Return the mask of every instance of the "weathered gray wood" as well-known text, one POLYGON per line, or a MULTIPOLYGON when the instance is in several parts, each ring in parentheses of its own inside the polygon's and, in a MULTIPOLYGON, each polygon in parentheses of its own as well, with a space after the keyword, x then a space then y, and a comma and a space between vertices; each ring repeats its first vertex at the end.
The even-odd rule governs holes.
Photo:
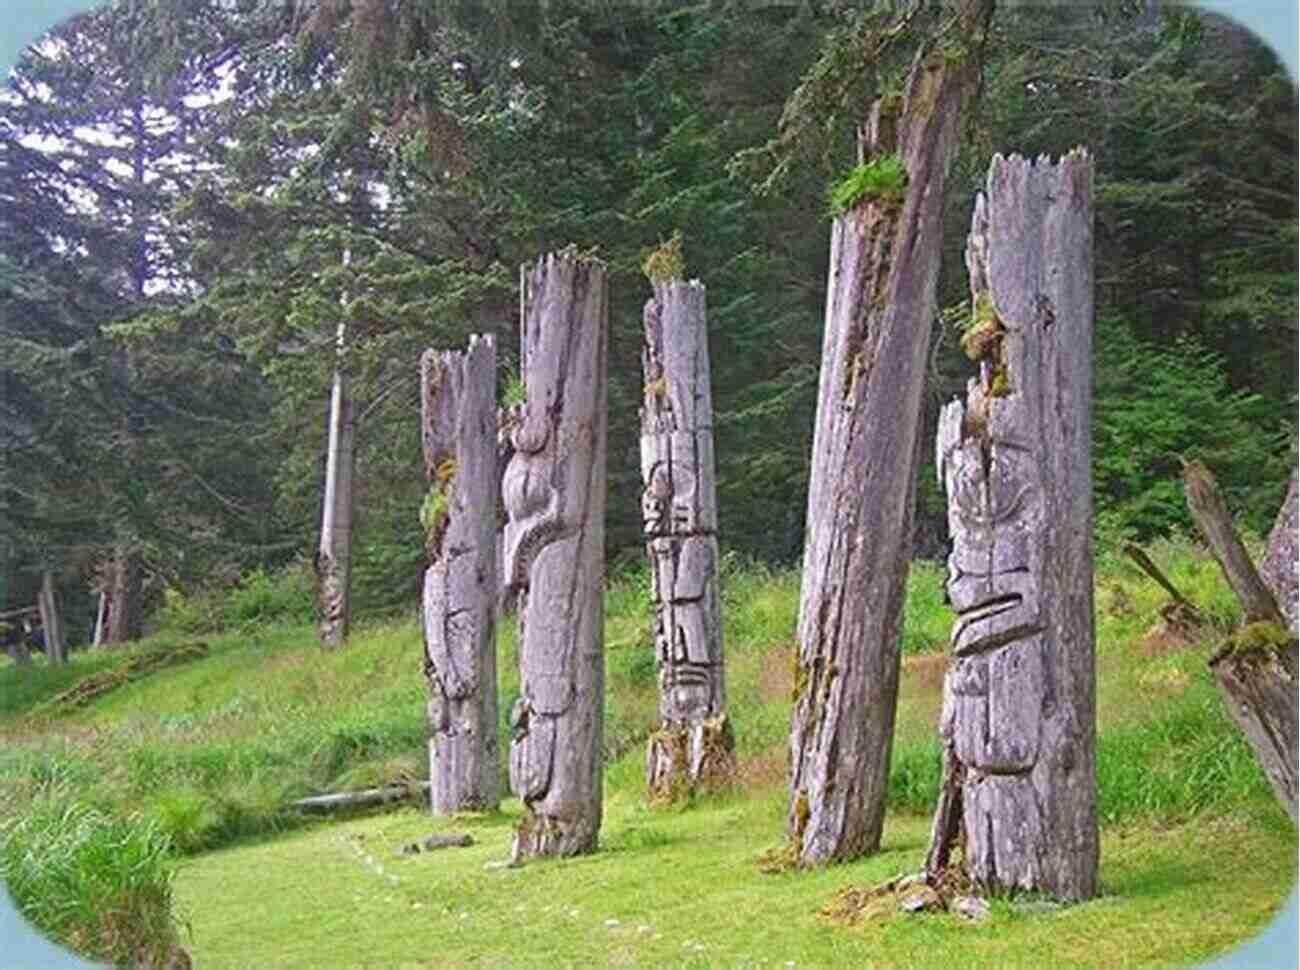
POLYGON ((1279 628, 1267 621, 1256 622, 1255 638, 1250 626, 1239 632, 1227 646, 1209 661, 1230 716, 1245 734, 1278 799, 1293 820, 1297 822, 1297 767, 1300 757, 1297 681, 1298 647, 1295 636, 1277 639, 1270 635, 1279 628))
POLYGON ((92 649, 102 646, 107 629, 107 622, 109 611, 110 594, 105 590, 101 590, 97 596, 96 618, 91 641, 92 649))
POLYGON ((944 747, 944 797, 936 813, 928 862, 930 879, 940 879, 955 839, 962 842, 964 874, 990 891, 1034 890, 1073 900, 1092 897, 1097 891, 1098 842, 1095 767, 1095 689, 1090 460, 1091 338, 1093 323, 1092 160, 1078 148, 1060 160, 993 157, 984 192, 976 201, 966 256, 977 332, 962 342, 979 362, 980 375, 969 382, 965 402, 954 400, 942 412, 936 444, 936 465, 946 489, 953 547, 948 562, 947 596, 956 614, 940 729, 944 747))
POLYGON ((52 572, 46 569, 42 575, 42 584, 37 596, 37 605, 44 634, 46 658, 52 664, 61 664, 67 661, 66 639, 62 617, 52 572))
POLYGON ((1293 471, 1286 496, 1276 518, 1268 539, 1265 555, 1260 567, 1261 576, 1274 595, 1276 603, 1292 632, 1297 631, 1300 591, 1298 572, 1300 568, 1300 503, 1297 493, 1297 472, 1293 471))
POLYGON ((595 850, 601 819, 602 792, 604 519, 606 500, 606 390, 608 303, 604 264, 570 250, 541 257, 526 276, 521 357, 526 396, 518 426, 511 433, 514 452, 501 484, 507 515, 504 564, 508 597, 518 602, 521 694, 511 712, 510 781, 524 805, 524 816, 514 835, 512 856, 516 861, 536 856, 571 855, 595 850))
POLYGON ((814 437, 798 632, 799 644, 791 734, 792 779, 787 824, 801 865, 852 858, 880 847, 897 695, 902 604, 910 554, 916 471, 919 460, 921 395, 941 254, 944 187, 963 109, 976 90, 991 0, 965 0, 954 5, 953 35, 968 45, 963 57, 944 57, 937 51, 919 52, 910 70, 900 111, 896 97, 876 101, 861 137, 863 157, 897 155, 909 176, 901 203, 886 197, 865 198, 833 223, 819 397, 814 437))
POLYGON ((675 279, 654 282, 654 296, 645 304, 643 354, 644 397, 641 409, 642 518, 650 561, 655 619, 655 643, 659 680, 659 728, 647 742, 646 779, 652 798, 673 798, 700 786, 716 786, 734 774, 733 742, 725 711, 725 685, 718 575, 717 515, 705 289, 700 282, 675 279))
POLYGON ((424 573, 422 607, 426 672, 430 693, 428 708, 431 809, 437 815, 465 810, 496 808, 498 801, 499 756, 495 629, 497 591, 496 522, 498 495, 495 390, 496 353, 493 336, 472 336, 466 353, 426 351, 421 360, 422 444, 429 493, 421 513, 430 565, 424 573))
POLYGON ((1236 531, 1225 502, 1213 476, 1203 464, 1197 461, 1184 462, 1183 477, 1188 507, 1213 556, 1219 564, 1229 584, 1241 603, 1246 623, 1262 621, 1285 625, 1287 621, 1279 609, 1272 592, 1257 572, 1236 531))

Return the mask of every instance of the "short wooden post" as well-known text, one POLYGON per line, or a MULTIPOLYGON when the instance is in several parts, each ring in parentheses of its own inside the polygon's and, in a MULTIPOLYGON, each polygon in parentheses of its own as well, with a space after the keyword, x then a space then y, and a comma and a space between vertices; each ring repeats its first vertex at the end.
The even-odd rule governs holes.
POLYGON ((501 486, 507 515, 504 563, 507 598, 518 601, 521 695, 511 711, 510 779, 512 788, 524 803, 524 816, 514 835, 513 859, 586 853, 596 849, 602 807, 604 518, 606 502, 606 390, 608 302, 604 264, 570 249, 541 257, 525 278, 521 360, 526 390, 520 421, 511 434, 514 451, 501 486))
POLYGON ((725 710, 725 685, 718 576, 717 517, 705 289, 701 283, 674 278, 654 281, 654 296, 645 304, 643 357, 644 395, 641 411, 642 518, 650 560, 655 618, 655 643, 660 692, 660 726, 647 743, 646 779, 651 798, 670 799, 696 788, 718 786, 734 773, 733 741, 725 710))
POLYGON ((424 574, 422 608, 426 671, 430 693, 428 708, 431 805, 435 814, 497 807, 500 771, 495 640, 497 586, 496 559, 496 520, 498 493, 495 394, 495 341, 490 335, 472 336, 466 353, 426 351, 421 360, 422 438, 428 492, 420 512, 430 564, 424 574))
POLYGON ((952 401, 941 414, 935 462, 947 491, 953 548, 948 561, 947 595, 956 614, 941 722, 945 777, 926 868, 932 881, 941 878, 958 837, 964 837, 963 870, 974 882, 990 891, 1032 890, 1074 900, 1092 897, 1097 891, 1098 845, 1095 767, 1095 690, 1090 456, 1091 338, 1093 323, 1092 160, 1079 148, 1059 160, 995 156, 975 208, 966 254, 974 312, 962 344, 981 369, 963 400, 952 401))

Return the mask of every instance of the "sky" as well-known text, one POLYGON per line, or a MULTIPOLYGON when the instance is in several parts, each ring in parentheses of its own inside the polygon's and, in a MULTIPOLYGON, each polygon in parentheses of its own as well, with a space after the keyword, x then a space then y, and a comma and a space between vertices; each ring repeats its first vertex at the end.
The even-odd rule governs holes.
MULTIPOLYGON (((1270 43, 1295 80, 1297 76, 1297 49, 1300 45, 1298 0, 1198 0, 1197 6, 1231 16, 1270 43)), ((1297 967, 1297 955, 1300 950, 1300 921, 1298 917, 1297 894, 1294 889, 1276 920, 1262 934, 1221 959, 1205 966, 1204 970, 1270 970, 1297 967)), ((0 67, 6 74, 22 49, 59 20, 95 5, 91 0, 0 0, 0 67)), ((26 925, 14 909, 6 891, 0 893, 0 933, 6 970, 107 970, 76 958, 46 941, 26 925)))

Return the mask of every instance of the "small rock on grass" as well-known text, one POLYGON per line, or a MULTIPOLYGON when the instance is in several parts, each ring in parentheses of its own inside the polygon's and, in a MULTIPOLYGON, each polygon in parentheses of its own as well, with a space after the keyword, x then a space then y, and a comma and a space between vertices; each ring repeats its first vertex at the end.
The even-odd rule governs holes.
POLYGON ((958 896, 953 898, 950 907, 950 911, 976 922, 988 919, 992 913, 988 904, 983 898, 972 896, 958 896))
POLYGON ((900 894, 898 907, 902 912, 911 913, 940 910, 944 908, 942 899, 936 891, 925 885, 921 885, 900 894))

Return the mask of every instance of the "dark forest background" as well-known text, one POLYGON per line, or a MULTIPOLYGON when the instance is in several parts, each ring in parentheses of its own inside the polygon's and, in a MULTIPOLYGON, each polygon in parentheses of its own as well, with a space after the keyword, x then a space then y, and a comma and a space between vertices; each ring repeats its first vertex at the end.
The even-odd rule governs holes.
MULTIPOLYGON (((784 565, 800 559, 829 242, 828 186, 854 162, 853 134, 874 86, 897 84, 899 65, 863 62, 871 5, 840 2, 601 2, 597 0, 120 0, 65 22, 24 53, 0 100, 0 608, 29 604, 44 570, 62 583, 74 639, 87 635, 93 590, 123 558, 139 564, 142 595, 151 602, 302 570, 316 543, 325 456, 325 422, 338 321, 350 325, 346 367, 358 403, 354 609, 361 613, 413 606, 423 559, 417 361, 423 347, 459 347, 476 330, 498 334, 502 387, 517 369, 519 263, 570 243, 599 252, 611 269, 608 553, 612 571, 640 562, 638 419, 643 252, 681 232, 688 273, 708 285, 722 545, 729 555, 784 565)), ((926 430, 971 372, 952 323, 968 293, 962 254, 972 203, 993 152, 1058 155, 1081 143, 1096 156, 1096 318, 1094 484, 1099 549, 1187 529, 1179 459, 1201 458, 1217 476, 1242 526, 1268 528, 1297 457, 1297 108, 1295 87, 1270 51, 1227 19, 1147 0, 1107 0, 1088 6, 1008 6, 996 12, 981 97, 952 170, 939 304, 949 309, 932 323, 926 430)), ((936 559, 947 553, 944 503, 929 463, 922 469, 914 553, 936 559)))

